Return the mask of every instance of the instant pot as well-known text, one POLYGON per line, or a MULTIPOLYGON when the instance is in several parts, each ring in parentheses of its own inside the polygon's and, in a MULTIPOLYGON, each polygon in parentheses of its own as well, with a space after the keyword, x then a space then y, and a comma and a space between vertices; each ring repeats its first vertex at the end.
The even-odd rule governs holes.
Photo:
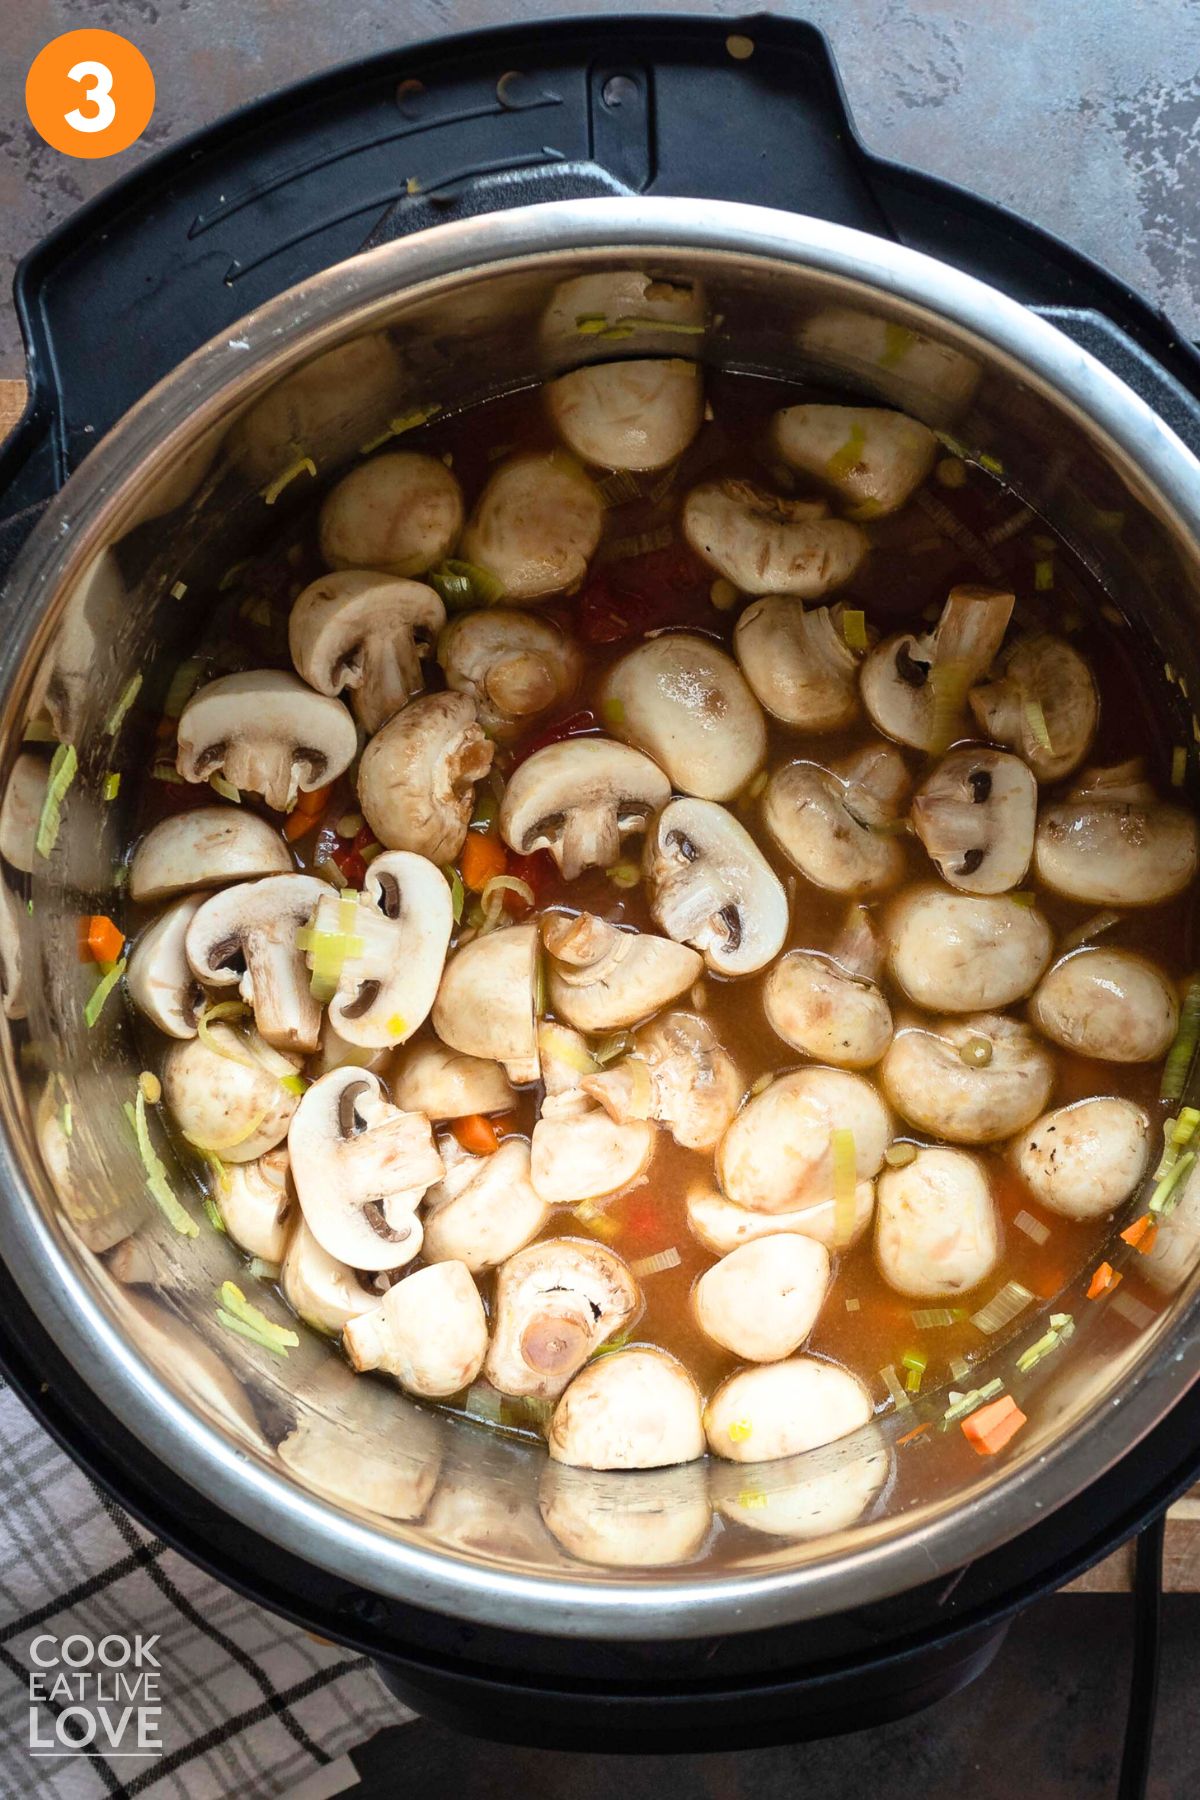
POLYGON ((27 881, 9 868, 1 921, 0 1360, 28 1403, 71 1454, 144 1522, 237 1589, 374 1659, 392 1687, 424 1713, 486 1736, 572 1748, 693 1750, 831 1734, 927 1705, 985 1668, 1015 1610, 1066 1580, 1158 1514, 1200 1467, 1200 1245, 1182 1213, 1153 1272, 1157 1304, 1086 1301, 1086 1270, 971 1369, 974 1385, 1001 1374, 1030 1421, 1003 1457, 976 1457, 936 1394, 791 1462, 604 1475, 549 1465, 540 1445, 497 1435, 352 1375, 332 1345, 309 1331, 285 1363, 218 1328, 212 1295, 242 1260, 206 1222, 195 1167, 164 1135, 157 1150, 200 1230, 184 1237, 154 1205, 126 1114, 142 1064, 129 1017, 115 1002, 89 1027, 75 934, 81 913, 119 913, 129 813, 173 670, 195 641, 223 576, 313 503, 312 461, 320 483, 414 412, 453 411, 615 351, 578 327, 580 311, 625 321, 615 354, 692 355, 707 365, 846 388, 913 412, 1004 479, 1081 556, 1161 677, 1157 695, 1177 742, 1200 742, 1189 699, 1200 679, 1200 358, 1134 293, 1051 238, 952 188, 869 156, 854 137, 823 38, 795 22, 674 19, 579 20, 453 40, 346 69, 255 106, 146 165, 32 253, 17 277, 31 388, 28 413, 0 456, 0 545, 9 570, 0 608, 0 747, 5 771, 30 740, 68 769, 54 843, 27 881), (1074 1314, 1072 1340, 1022 1375, 1014 1360, 1055 1310, 1074 1314), (655 296, 691 294, 698 328, 673 334, 655 296))

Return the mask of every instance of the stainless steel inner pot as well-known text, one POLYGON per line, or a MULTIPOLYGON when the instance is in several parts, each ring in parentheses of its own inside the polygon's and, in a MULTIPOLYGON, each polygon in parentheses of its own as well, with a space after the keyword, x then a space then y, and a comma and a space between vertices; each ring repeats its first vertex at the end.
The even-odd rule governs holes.
POLYGON ((1161 700, 1180 742, 1199 738, 1184 692, 1200 692, 1200 465, 1158 417, 1108 370, 1053 327, 979 282, 895 244, 806 218, 733 204, 621 198, 539 206, 452 224, 347 261, 262 308, 172 372, 92 451, 30 538, 0 602, 3 757, 8 770, 27 735, 72 746, 78 760, 54 850, 0 910, 4 992, 0 1249, 31 1306, 104 1407, 222 1512, 318 1565, 373 1590, 469 1620, 592 1638, 681 1637, 733 1632, 844 1610, 924 1582, 1012 1539, 1037 1515, 1067 1503, 1159 1421, 1200 1372, 1200 1197, 1186 1196, 1151 1260, 1164 1305, 1156 1316, 1068 1299, 1078 1330, 1062 1350, 1020 1378, 1014 1355, 1047 1328, 1038 1308, 969 1377, 978 1386, 1000 1373, 1031 1421, 1003 1457, 981 1459, 939 1421, 945 1398, 885 1417, 850 1440, 784 1463, 600 1475, 549 1466, 541 1449, 422 1407, 384 1383, 352 1377, 334 1348, 309 1331, 285 1363, 218 1328, 213 1291, 243 1263, 203 1218, 198 1181, 164 1138, 158 1148, 201 1230, 181 1237, 152 1201, 122 1105, 134 1096, 139 1054, 118 997, 89 1031, 82 1012, 95 975, 76 960, 77 915, 119 909, 134 775, 148 763, 155 705, 121 714, 136 675, 155 704, 201 626, 214 583, 316 492, 301 474, 268 507, 262 490, 304 456, 324 480, 397 417, 435 404, 449 410, 611 355, 682 355, 736 370, 816 380, 904 407, 990 463, 1071 542, 1159 667, 1169 662, 1187 686, 1161 679, 1161 700), (699 333, 665 331, 658 283, 691 285, 699 333), (595 315, 636 321, 616 342, 578 328, 595 315), (126 775, 116 800, 104 799, 109 773, 126 775), (921 1439, 896 1444, 927 1417, 921 1439))

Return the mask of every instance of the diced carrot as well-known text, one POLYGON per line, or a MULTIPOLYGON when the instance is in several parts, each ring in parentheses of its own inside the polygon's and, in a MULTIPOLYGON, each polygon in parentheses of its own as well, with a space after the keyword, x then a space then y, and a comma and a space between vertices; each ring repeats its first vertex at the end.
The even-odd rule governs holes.
POLYGON ((507 852, 500 838, 489 833, 469 832, 463 850, 461 861, 461 871, 464 887, 473 892, 482 892, 490 879, 507 872, 507 852))
POLYGON ((1137 1246, 1139 1253, 1144 1256, 1150 1254, 1155 1246, 1159 1230, 1157 1221, 1145 1234, 1137 1246))
POLYGON ((1010 1395, 1006 1395, 973 1412, 961 1421, 961 1430, 979 1455, 997 1454, 1025 1424, 1027 1419, 1010 1395))
POLYGON ((930 1425, 928 1421, 919 1425, 896 1440, 896 1447, 901 1447, 917 1438, 930 1429, 930 1425))
POLYGON ((1122 1240, 1135 1248, 1151 1227, 1152 1223, 1151 1216, 1147 1213, 1136 1220, 1120 1234, 1122 1240))
POLYGON ((93 915, 88 918, 84 940, 87 956, 95 962, 112 964, 119 960, 125 941, 124 936, 111 919, 104 915, 93 915))
POLYGON ((475 1155, 490 1155, 499 1148, 499 1139, 492 1121, 484 1114, 473 1114, 451 1121, 451 1128, 453 1135, 464 1150, 475 1155))
POLYGON ((1121 1282, 1122 1274, 1114 1271, 1110 1263, 1106 1261, 1101 1263, 1093 1273, 1087 1292, 1087 1299, 1094 1300, 1105 1292, 1113 1289, 1121 1282))
POLYGON ((296 841, 312 830, 325 810, 333 785, 327 784, 316 789, 300 793, 295 806, 284 822, 284 836, 289 841, 296 841))

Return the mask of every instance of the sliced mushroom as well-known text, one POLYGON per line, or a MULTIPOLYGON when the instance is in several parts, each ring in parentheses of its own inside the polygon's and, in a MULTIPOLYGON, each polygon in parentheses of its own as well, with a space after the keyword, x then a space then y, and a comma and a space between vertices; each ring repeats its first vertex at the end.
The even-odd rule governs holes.
POLYGON ((705 1442, 701 1416, 701 1397, 690 1375, 675 1358, 656 1348, 632 1348, 600 1358, 577 1374, 557 1405, 548 1432, 549 1455, 554 1461, 586 1469, 650 1469, 691 1462, 704 1455, 705 1442))
POLYGON ((1112 767, 1089 769, 1064 799, 1043 807, 1038 819, 1034 858, 1035 874, 1050 887, 1072 899, 1096 905, 1141 906, 1156 904, 1184 890, 1195 878, 1198 859, 1197 823, 1190 813, 1157 797, 1139 759, 1112 767))
POLYGON ((782 885, 746 830, 731 814, 713 802, 691 798, 674 800, 663 808, 647 835, 644 864, 651 914, 671 939, 693 945, 713 972, 731 977, 755 973, 775 958, 782 946, 788 929, 788 901, 782 885))
POLYGON ((507 460, 494 472, 472 510, 462 541, 462 557, 485 568, 503 584, 505 595, 512 601, 529 601, 575 591, 582 582, 601 535, 604 507, 600 492, 573 459, 556 451, 549 454, 530 452, 507 460))
POLYGON ((550 382, 544 390, 549 414, 568 448, 584 461, 606 469, 644 471, 661 469, 677 459, 694 439, 703 421, 703 384, 701 370, 693 362, 672 358, 591 364, 550 382))
POLYGON ((1000 1254, 999 1222, 986 1174, 979 1160, 963 1151, 920 1147, 914 1159, 903 1167, 884 1170, 877 1184, 875 1255, 882 1276, 893 1289, 911 1298, 935 1298, 956 1295, 977 1287, 995 1268, 1000 1254))
POLYGON ((808 1451, 847 1435, 872 1419, 873 1407, 866 1389, 852 1374, 837 1365, 810 1357, 798 1357, 736 1373, 718 1388, 705 1409, 704 1422, 710 1450, 726 1460, 744 1463, 773 1461, 808 1451))
POLYGON ((914 829, 942 878, 958 890, 976 894, 998 894, 1017 887, 1026 874, 1033 851, 1037 806, 1037 785, 1029 768, 1018 757, 988 748, 961 748, 950 752, 921 784, 913 799, 911 814, 914 829))
POLYGON ((906 1024, 897 1032, 881 1064, 880 1077, 889 1101, 904 1118, 928 1134, 955 1143, 982 1144, 1000 1141, 1019 1131, 1043 1110, 1051 1094, 1055 1072, 1054 1059, 1026 1026, 1002 1015, 990 1013, 937 1020, 929 1027, 906 1024))
POLYGON ((500 813, 500 832, 513 851, 526 855, 543 848, 549 850, 566 880, 573 880, 588 867, 606 867, 618 861, 623 837, 647 830, 647 821, 670 800, 671 783, 656 763, 636 749, 599 737, 575 739, 553 744, 535 752, 518 766, 507 785, 500 813))
POLYGON ((510 734, 521 729, 549 709, 567 701, 578 685, 583 659, 576 643, 553 621, 507 608, 491 607, 464 612, 450 622, 438 640, 437 655, 450 689, 468 695, 476 704, 480 723, 490 732, 510 734))
POLYGON ((435 1040, 409 1046, 400 1061, 392 1082, 395 1102, 404 1110, 422 1112, 433 1121, 445 1121, 473 1114, 490 1114, 510 1110, 515 1097, 503 1069, 496 1062, 455 1052, 435 1040))
POLYGON ((852 506, 852 518, 872 518, 897 511, 929 475, 938 446, 937 437, 924 425, 902 413, 878 408, 822 404, 806 404, 785 408, 774 416, 771 435, 773 445, 787 464, 830 486, 852 506))
POLYGON ((697 952, 668 938, 619 928, 594 914, 546 913, 541 922, 541 934, 548 956, 548 995, 555 1014, 582 1031, 610 1031, 634 1025, 689 990, 703 972, 703 961, 697 952))
POLYGON ((935 1012, 995 1011, 1026 995, 1033 989, 1050 959, 1052 944, 1051 929, 1039 909, 1006 895, 975 896, 956 893, 930 884, 912 888, 891 908, 887 921, 890 971, 914 1003, 935 1012))
POLYGON ((892 1038, 893 1024, 890 1006, 877 985, 884 955, 870 916, 863 907, 855 906, 829 955, 805 950, 789 951, 769 972, 762 991, 767 1021, 783 1040, 815 1060, 848 1068, 867 1068, 879 1061, 892 1038))
MULTIPOLYGON (((366 1047, 348 1042, 334 1031, 327 1014, 322 1023, 319 1048, 307 1066, 307 1074, 314 1079, 335 1069, 351 1065, 380 1073, 387 1067, 391 1056, 391 1047, 366 1047)), ((406 1110, 425 1110, 418 1107, 406 1110)))
POLYGON ((1082 1055, 1113 1062, 1154 1062, 1166 1053, 1178 1029, 1179 1009, 1175 991, 1165 976, 1149 959, 1123 949, 1083 948, 1059 959, 1045 975, 1032 998, 1030 1010, 1034 1022, 1054 1043, 1082 1055))
POLYGON ((327 1254, 300 1216, 295 1222, 281 1268, 280 1282, 285 1298, 300 1318, 318 1330, 339 1335, 352 1318, 369 1312, 379 1305, 380 1295, 362 1282, 356 1271, 327 1254))
POLYGON ((774 1362, 791 1355, 809 1336, 823 1304, 832 1277, 828 1250, 812 1238, 788 1232, 754 1238, 727 1254, 699 1278, 691 1293, 693 1319, 707 1338, 746 1362, 774 1362))
POLYGON ((861 527, 847 520, 830 518, 824 501, 791 499, 772 493, 746 480, 718 478, 694 487, 685 499, 682 518, 684 535, 693 549, 741 592, 754 595, 779 594, 809 599, 819 597, 849 580, 864 559, 870 544, 861 527))
POLYGON ((25 874, 31 874, 34 865, 35 843, 49 779, 49 763, 41 756, 26 751, 18 755, 11 769, 0 800, 0 855, 13 867, 25 874))
POLYGON ((228 1235, 245 1252, 270 1264, 281 1264, 286 1253, 295 1213, 294 1201, 289 1184, 289 1162, 286 1148, 280 1146, 251 1162, 231 1165, 217 1185, 215 1203, 228 1235))
POLYGON ((375 570, 399 577, 419 576, 452 553, 462 530, 464 511, 461 490, 453 473, 439 458, 415 452, 398 451, 376 456, 345 474, 326 497, 319 515, 320 552, 331 569, 375 570))
POLYGON ((1002 659, 1000 675, 968 693, 970 708, 983 735, 1016 750, 1042 783, 1059 781, 1079 766, 1091 745, 1098 721, 1099 699, 1093 675, 1085 659, 1065 640, 1046 633, 1018 641, 1002 659))
POLYGON ((497 1276, 492 1310, 493 1336, 484 1373, 501 1394, 555 1399, 598 1347, 633 1320, 642 1300, 636 1283, 622 1259, 600 1244, 557 1237, 532 1244, 505 1263, 497 1276))
POLYGON ((321 880, 294 873, 236 885, 205 899, 192 918, 185 935, 186 959, 196 979, 207 987, 234 987, 254 1011, 257 1028, 265 1040, 278 1049, 312 1052, 320 1042, 321 1008, 311 995, 305 963, 295 939, 330 890, 321 880))
POLYGON ((291 672, 261 670, 223 676, 201 687, 187 702, 178 723, 177 769, 187 782, 200 783, 220 774, 239 791, 261 794, 269 807, 279 811, 290 809, 300 791, 310 791, 334 780, 347 769, 358 749, 353 717, 341 702, 316 693, 291 672))
POLYGON ((320 968, 318 942, 323 935, 345 952, 327 1012, 333 1027, 345 1041, 369 1048, 406 1042, 430 1014, 441 978, 453 925, 453 909, 449 885, 440 870, 423 857, 398 850, 380 855, 370 864, 349 925, 345 922, 346 903, 328 888, 321 894, 309 933, 306 959, 311 970, 320 968))
POLYGON ((370 1072, 352 1067, 333 1071, 310 1086, 299 1103, 289 1131, 289 1152, 293 1178, 304 1219, 319 1243, 332 1256, 354 1268, 368 1271, 397 1269, 410 1262, 421 1249, 422 1229, 415 1212, 427 1189, 445 1173, 427 1118, 392 1107, 380 1080, 370 1072))
POLYGON ((736 1204, 757 1212, 780 1213, 834 1198, 833 1131, 840 1130, 852 1136, 856 1181, 871 1180, 880 1168, 892 1132, 889 1111, 871 1084, 860 1076, 832 1068, 806 1068, 777 1078, 748 1101, 723 1137, 717 1151, 717 1176, 725 1196, 736 1204))
POLYGON ((5 1018, 19 1020, 28 1016, 23 976, 22 910, 17 898, 4 880, 0 877, 0 998, 5 1018))
POLYGON ((899 742, 926 751, 941 752, 967 730, 965 711, 968 690, 984 675, 999 650, 1015 603, 1015 595, 967 585, 952 589, 936 627, 922 635, 898 634, 879 643, 866 659, 861 672, 861 694, 869 716, 878 729, 899 742))
POLYGON ((696 633, 677 632, 645 640, 611 666, 600 689, 600 710, 615 736, 649 754, 666 773, 675 791, 715 801, 731 800, 751 779, 767 754, 766 724, 761 710, 738 666, 721 648, 696 633))
POLYGON ((901 879, 906 866, 905 852, 895 829, 911 779, 901 754, 887 745, 873 745, 856 752, 829 769, 805 760, 791 763, 772 774, 763 795, 763 819, 772 836, 803 875, 815 885, 835 892, 865 895, 881 892, 901 879))
POLYGON ((129 999, 147 1019, 172 1038, 186 1039, 196 1036, 198 1017, 205 1004, 205 990, 189 966, 185 948, 186 935, 194 915, 205 900, 204 894, 192 894, 174 902, 140 934, 127 956, 126 983, 129 999))
POLYGON ((806 1452, 785 1475, 778 1462, 768 1478, 749 1485, 739 1466, 712 1466, 713 1501, 724 1518, 769 1536, 809 1541, 849 1529, 866 1511, 888 1480, 890 1460, 878 1431, 861 1432, 865 1442, 806 1452))
POLYGON ((619 1123, 580 1091, 547 1093, 532 1135, 530 1175, 535 1192, 549 1205, 574 1204, 622 1192, 642 1179, 653 1155, 655 1136, 653 1126, 640 1119, 619 1123))
POLYGON ((1136 1190, 1147 1170, 1150 1152, 1150 1118, 1141 1106, 1118 1097, 1094 1097, 1063 1106, 1037 1119, 1011 1146, 1012 1162, 1038 1202, 1051 1211, 1074 1220, 1095 1220, 1115 1212, 1136 1190))
POLYGON ((420 582, 384 576, 370 570, 351 569, 322 577, 301 591, 290 612, 288 628, 290 655, 298 673, 317 691, 333 698, 348 689, 353 712, 369 736, 425 688, 422 663, 445 622, 445 607, 434 589, 420 582))
POLYGON ((242 1035, 221 1020, 208 1026, 206 1037, 173 1043, 164 1062, 162 1080, 165 1103, 188 1141, 230 1163, 251 1162, 282 1142, 298 1103, 296 1095, 282 1083, 295 1074, 300 1062, 273 1049, 256 1033, 242 1035))
POLYGON ((534 1001, 539 951, 537 924, 512 925, 480 937, 455 951, 448 960, 432 1011, 433 1028, 445 1045, 467 1055, 502 1063, 510 1080, 519 1084, 537 1080, 539 1069, 534 1001))
POLYGON ((424 1200, 424 1257, 427 1262, 459 1261, 474 1273, 503 1264, 535 1238, 550 1217, 550 1208, 534 1189, 530 1177, 530 1148, 523 1138, 507 1136, 492 1154, 476 1158, 460 1151, 452 1139, 441 1147, 446 1170, 443 1180, 429 1189, 424 1200))
POLYGON ((874 1183, 868 1179, 856 1183, 852 1217, 848 1226, 832 1198, 817 1201, 796 1209, 774 1213, 752 1211, 729 1200, 705 1185, 696 1187, 688 1194, 686 1203, 689 1228, 700 1243, 719 1257, 762 1237, 788 1232, 810 1238, 829 1249, 848 1249, 860 1240, 870 1223, 874 1207, 874 1183))
POLYGON ((733 643, 735 655, 756 698, 770 714, 806 733, 841 730, 858 719, 861 710, 858 677, 863 651, 852 648, 845 635, 845 607, 808 607, 793 597, 769 594, 746 607, 737 618, 733 643))
POLYGON ((694 1014, 673 1010, 650 1022, 635 1035, 634 1054, 582 1079, 580 1087, 620 1123, 646 1117, 667 1125, 676 1142, 687 1149, 712 1150, 735 1115, 745 1088, 737 1067, 706 1020, 694 1014))
POLYGON ((153 827, 141 841, 131 860, 129 883, 130 898, 139 904, 157 901, 188 891, 292 871, 294 865, 286 844, 275 829, 259 816, 230 805, 200 808, 168 818, 153 827))
POLYGON ((371 738, 362 755, 356 784, 364 816, 379 840, 389 849, 411 851, 439 864, 453 861, 461 851, 474 805, 474 784, 491 769, 494 749, 478 725, 473 702, 465 695, 438 692, 413 701, 371 738))
POLYGON ((539 1503, 546 1528, 573 1558, 607 1568, 662 1568, 687 1562, 699 1554, 711 1529, 712 1515, 704 1464, 696 1462, 638 1473, 633 1480, 629 1470, 596 1472, 547 1461, 539 1486, 539 1503))
POLYGON ((352 1364, 359 1371, 379 1369, 395 1378, 407 1391, 427 1398, 445 1398, 467 1388, 482 1368, 488 1345, 488 1326, 483 1304, 469 1270, 459 1261, 442 1261, 420 1270, 392 1286, 376 1307, 347 1321, 342 1341, 352 1364))

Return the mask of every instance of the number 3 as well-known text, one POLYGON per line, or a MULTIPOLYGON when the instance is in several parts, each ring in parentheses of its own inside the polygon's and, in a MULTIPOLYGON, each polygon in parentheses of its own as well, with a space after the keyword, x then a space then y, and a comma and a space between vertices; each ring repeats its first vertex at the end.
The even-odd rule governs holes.
POLYGON ((103 63, 96 61, 80 61, 68 73, 68 79, 81 82, 90 80, 90 85, 85 88, 85 101, 97 110, 88 116, 78 107, 65 114, 66 123, 77 131, 85 133, 101 132, 109 127, 116 117, 116 107, 111 96, 113 77, 111 70, 103 63))

